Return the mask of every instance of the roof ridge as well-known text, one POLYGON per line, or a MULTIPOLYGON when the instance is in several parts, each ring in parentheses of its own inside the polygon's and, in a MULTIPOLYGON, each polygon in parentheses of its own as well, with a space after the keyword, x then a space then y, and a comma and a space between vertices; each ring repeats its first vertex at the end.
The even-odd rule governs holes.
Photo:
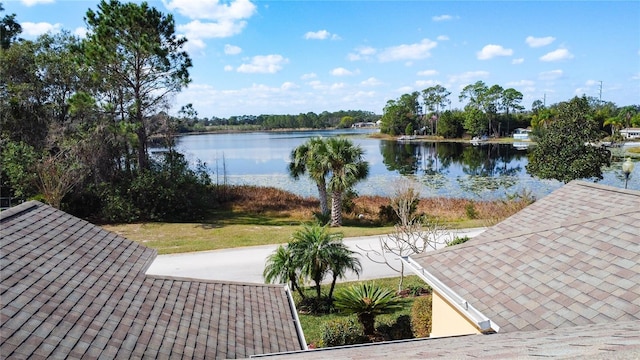
POLYGON ((230 285, 247 286, 278 287, 286 286, 286 284, 267 284, 246 282, 232 281, 226 280, 208 279, 185 277, 176 276, 153 274, 145 274, 145 277, 149 279, 166 280, 177 281, 206 283, 230 285))
POLYGON ((21 214, 25 212, 30 211, 34 208, 45 204, 35 200, 31 200, 20 204, 0 212, 0 221, 4 221, 10 218, 21 214))

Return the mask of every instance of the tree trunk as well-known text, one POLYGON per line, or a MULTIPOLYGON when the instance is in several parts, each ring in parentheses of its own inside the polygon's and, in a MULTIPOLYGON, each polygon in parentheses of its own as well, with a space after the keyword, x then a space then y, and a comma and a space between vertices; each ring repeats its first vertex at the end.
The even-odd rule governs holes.
POLYGON ((342 192, 334 191, 332 194, 331 222, 331 227, 338 227, 342 225, 342 192))
POLYGON ((370 314, 366 313, 360 313, 362 314, 358 314, 358 318, 359 322, 363 325, 364 330, 364 334, 368 336, 371 336, 375 334, 375 317, 370 314))
POLYGON ((323 181, 322 183, 318 182, 317 185, 319 195, 320 207, 322 215, 329 215, 328 200, 326 185, 323 181))
POLYGON ((337 277, 334 273, 328 296, 330 302, 332 302, 332 300, 334 289, 337 281, 337 277))

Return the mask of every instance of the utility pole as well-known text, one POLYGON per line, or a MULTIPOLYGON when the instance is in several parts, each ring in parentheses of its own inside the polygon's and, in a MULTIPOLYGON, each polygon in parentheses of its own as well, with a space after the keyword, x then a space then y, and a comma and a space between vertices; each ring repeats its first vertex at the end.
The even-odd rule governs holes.
POLYGON ((602 102, 602 85, 603 81, 598 81, 600 82, 599 91, 599 100, 601 104, 602 102))

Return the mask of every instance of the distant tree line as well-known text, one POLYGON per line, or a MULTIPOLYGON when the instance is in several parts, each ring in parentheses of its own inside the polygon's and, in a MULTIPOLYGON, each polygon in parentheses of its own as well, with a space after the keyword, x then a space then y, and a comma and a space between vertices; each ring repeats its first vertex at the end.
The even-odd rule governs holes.
MULTIPOLYGON (((505 89, 497 84, 489 86, 481 80, 464 87, 457 98, 464 103, 463 109, 452 109, 450 103, 451 92, 439 84, 423 90, 401 95, 398 99, 388 101, 383 109, 381 132, 393 135, 430 135, 446 138, 479 137, 481 136, 496 137, 511 135, 516 128, 530 128, 539 136, 549 124, 558 118, 558 108, 562 106, 562 102, 547 106, 540 100, 535 100, 531 106, 531 110, 526 111, 522 104, 523 94, 512 88, 505 89)), ((603 137, 609 136, 615 140, 620 140, 619 130, 626 127, 640 127, 640 105, 619 107, 612 103, 589 97, 584 97, 588 105, 587 112, 583 115, 595 120, 603 137)))
POLYGON ((333 112, 324 111, 319 114, 313 112, 301 113, 297 115, 283 114, 273 114, 229 116, 228 118, 210 117, 199 118, 196 111, 181 111, 177 117, 170 117, 171 121, 176 125, 176 131, 180 133, 214 131, 229 128, 253 130, 303 129, 318 129, 347 128, 358 122, 377 122, 382 116, 369 111, 355 110, 342 110, 333 112))

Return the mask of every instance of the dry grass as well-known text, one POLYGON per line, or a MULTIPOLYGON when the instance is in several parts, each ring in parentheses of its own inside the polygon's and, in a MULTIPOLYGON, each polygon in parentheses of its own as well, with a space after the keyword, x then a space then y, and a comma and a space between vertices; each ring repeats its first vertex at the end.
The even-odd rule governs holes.
MULTIPOLYGON (((302 224, 314 221, 314 213, 320 209, 318 199, 301 197, 279 189, 253 186, 233 186, 218 190, 226 201, 220 204, 216 210, 212 212, 206 221, 194 223, 154 223, 107 225, 103 227, 140 243, 157 250, 161 254, 211 250, 247 246, 285 243, 289 241, 291 234, 300 228, 302 224)), ((529 203, 522 201, 491 201, 481 202, 462 199, 440 198, 426 198, 419 201, 418 212, 426 214, 450 228, 467 228, 491 225, 511 215, 529 203), (469 208, 473 209, 471 219, 469 215, 469 208)), ((362 196, 354 200, 355 207, 352 213, 344 215, 344 226, 331 231, 341 232, 345 237, 375 235, 390 233, 394 227, 380 225, 378 218, 380 207, 390 204, 390 199, 378 196, 362 196)))

